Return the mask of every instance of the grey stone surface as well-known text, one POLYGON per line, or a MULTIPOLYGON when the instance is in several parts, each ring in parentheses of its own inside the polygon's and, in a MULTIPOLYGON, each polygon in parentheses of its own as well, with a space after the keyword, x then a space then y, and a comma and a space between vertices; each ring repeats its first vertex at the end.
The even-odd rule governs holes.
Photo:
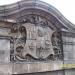
POLYGON ((48 63, 38 62, 36 63, 31 63, 27 64, 29 63, 25 64, 26 63, 22 64, 23 63, 18 64, 18 63, 13 65, 12 72, 14 74, 18 74, 23 73, 21 74, 26 73, 32 73, 41 72, 51 71, 55 70, 53 71, 57 70, 62 69, 62 65, 61 67, 62 63, 63 62, 56 62, 58 63, 54 62, 48 62, 50 63, 46 62, 48 63))
POLYGON ((12 66, 14 65, 10 64, 0 64, 0 75, 11 75, 12 73, 12 66))
POLYGON ((0 39, 0 63, 5 63, 3 62, 7 63, 10 62, 10 40, 4 39, 0 39))
POLYGON ((52 6, 40 1, 36 0, 27 0, 25 1, 21 1, 17 3, 11 5, 3 6, 5 7, 0 7, 0 74, 3 75, 19 74, 23 73, 31 75, 75 75, 75 74, 74 70, 70 68, 65 68, 70 70, 63 70, 63 66, 61 65, 70 64, 74 64, 75 62, 75 26, 66 19, 53 7, 52 6), (62 71, 57 71, 60 70, 62 71), (49 72, 50 71, 52 72, 49 72), (29 74, 30 73, 32 74, 29 74))
POLYGON ((23 75, 64 75, 63 71, 54 71, 52 72, 45 72, 37 73, 25 74, 23 75))

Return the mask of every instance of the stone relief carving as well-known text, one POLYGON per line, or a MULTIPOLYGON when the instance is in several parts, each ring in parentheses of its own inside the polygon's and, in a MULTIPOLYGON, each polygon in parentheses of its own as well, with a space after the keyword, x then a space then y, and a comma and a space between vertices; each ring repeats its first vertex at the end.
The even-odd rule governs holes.
POLYGON ((34 44, 36 43, 32 42, 31 42, 29 46, 30 51, 31 50, 34 50, 35 49, 35 45, 34 44))
POLYGON ((61 48, 62 50, 61 46, 62 48, 61 37, 60 39, 61 35, 60 32, 54 32, 52 36, 52 40, 53 48, 55 54, 55 58, 56 60, 61 59, 62 59, 62 51, 61 48))
POLYGON ((12 33, 17 33, 18 31, 18 26, 16 25, 12 25, 11 30, 12 33))
MULTIPOLYGON (((11 33, 17 33, 13 35, 17 35, 14 40, 14 49, 13 47, 14 52, 12 53, 16 53, 14 55, 14 60, 17 61, 32 61, 33 59, 33 61, 46 60, 44 61, 48 60, 52 60, 56 59, 55 56, 56 55, 60 56, 62 54, 59 54, 55 52, 56 50, 61 52, 61 45, 60 41, 61 43, 60 35, 53 32, 57 32, 58 31, 52 30, 52 29, 48 27, 48 23, 47 20, 44 19, 38 16, 29 15, 27 16, 22 19, 20 19, 20 21, 22 24, 23 25, 19 26, 14 27, 14 25, 11 30, 11 33)), ((59 57, 56 58, 59 59, 59 57)))
POLYGON ((38 35, 39 37, 43 37, 44 35, 44 33, 42 29, 38 29, 38 35))

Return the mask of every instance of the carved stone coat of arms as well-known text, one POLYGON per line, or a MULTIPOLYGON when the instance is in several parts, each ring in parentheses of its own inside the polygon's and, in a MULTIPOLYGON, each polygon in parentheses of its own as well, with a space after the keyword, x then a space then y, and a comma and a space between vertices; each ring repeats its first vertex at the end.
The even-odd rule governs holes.
MULTIPOLYGON (((14 39, 14 55, 15 53, 14 58, 14 60, 23 61, 38 60, 46 60, 52 58, 53 58, 54 54, 54 49, 53 51, 54 47, 52 43, 52 36, 54 32, 54 30, 53 30, 48 26, 46 25, 48 24, 47 21, 42 19, 43 18, 38 17, 38 19, 35 15, 34 17, 30 16, 29 17, 28 19, 27 17, 23 19, 23 21, 22 25, 18 26, 19 25, 15 25, 12 27, 12 31, 14 39)), ((58 41, 54 42, 57 43, 57 42, 58 41)))

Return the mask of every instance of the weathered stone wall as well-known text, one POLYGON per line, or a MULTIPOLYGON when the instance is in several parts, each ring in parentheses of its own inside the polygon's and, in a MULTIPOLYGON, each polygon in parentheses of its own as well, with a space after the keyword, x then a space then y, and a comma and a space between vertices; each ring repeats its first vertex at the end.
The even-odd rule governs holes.
POLYGON ((68 67, 67 65, 65 69, 67 69, 68 70, 63 70, 64 65, 66 64, 70 64, 75 63, 75 54, 74 56, 75 48, 75 27, 67 20, 53 7, 52 6, 38 0, 28 0, 24 1, 18 2, 17 3, 10 5, 0 7, 0 44, 0 75, 10 75, 14 74, 37 75, 75 75, 74 69, 70 69, 73 67, 68 67))
POLYGON ((62 59, 61 38, 59 30, 58 31, 56 27, 51 28, 52 26, 52 24, 51 23, 46 21, 45 18, 42 18, 38 16, 36 17, 36 14, 34 17, 33 15, 31 16, 30 14, 31 17, 29 19, 23 18, 21 22, 25 19, 26 19, 21 25, 17 24, 17 23, 1 22, 0 33, 0 49, 1 53, 0 62, 1 73, 6 74, 13 74, 28 73, 32 73, 48 71, 53 71, 62 69, 62 66, 61 66, 63 63, 62 59), (32 19, 32 17, 36 18, 34 19, 32 19), (38 18, 40 19, 38 20, 37 18, 38 18), (35 19, 37 20, 35 21, 34 21, 35 19), (50 27, 48 26, 49 24, 50 26, 50 27))
POLYGON ((63 34, 62 38, 63 42, 63 49, 64 61, 65 64, 74 64, 75 62, 75 53, 74 55, 75 51, 75 33, 71 32, 63 32, 62 36, 63 34))
POLYGON ((4 22, 0 22, 0 54, 0 73, 6 75, 17 74, 21 74, 26 73, 26 74, 30 73, 34 73, 35 75, 40 74, 47 74, 47 75, 51 74, 64 75, 64 73, 67 75, 68 73, 72 71, 72 73, 74 74, 74 69, 73 72, 72 70, 68 71, 69 70, 63 70, 63 63, 64 64, 74 64, 74 58, 75 60, 74 53, 75 47, 74 49, 75 34, 70 32, 71 33, 62 32, 60 30, 59 31, 57 27, 53 26, 52 25, 51 23, 46 21, 45 18, 41 18, 40 16, 40 20, 37 20, 37 17, 32 15, 36 20, 35 22, 32 18, 26 19, 25 17, 19 21, 23 22, 22 21, 24 22, 20 24, 14 23, 4 22), (40 51, 37 56, 37 45, 40 51), (40 72, 48 72, 46 73, 38 73, 40 72), (61 70, 63 71, 55 71, 57 70, 61 70), (49 72, 49 71, 53 71, 54 72, 49 72), (20 50, 22 49, 22 53, 20 50), (39 40, 39 44, 36 43, 38 43, 39 40), (47 39, 47 44, 46 42, 47 39), (46 47, 47 49, 44 48, 46 47), (48 56, 51 55, 53 56, 48 56), (66 33, 66 35, 64 34, 66 33), (20 47, 21 49, 19 49, 20 47), (48 53, 47 51, 48 49, 48 53))

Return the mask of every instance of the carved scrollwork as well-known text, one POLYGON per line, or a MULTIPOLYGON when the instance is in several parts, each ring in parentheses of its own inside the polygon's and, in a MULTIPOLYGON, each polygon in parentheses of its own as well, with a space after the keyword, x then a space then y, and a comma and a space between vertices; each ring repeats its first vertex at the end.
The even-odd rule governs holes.
MULTIPOLYGON (((16 36, 16 34, 17 34, 17 37, 16 38, 15 37, 12 37, 12 39, 11 39, 11 43, 13 43, 14 45, 13 49, 11 50, 12 53, 12 50, 14 50, 14 51, 16 53, 15 56, 19 60, 23 59, 25 57, 22 55, 23 53, 24 46, 26 42, 26 37, 27 37, 26 28, 24 26, 20 26, 20 27, 16 25, 16 26, 15 25, 11 28, 11 33, 14 33, 14 36, 16 36), (15 33, 17 33, 15 34, 15 33), (13 39, 13 40, 12 40, 13 39)), ((12 56, 13 54, 11 53, 11 60, 13 56, 12 56)), ((14 59, 13 59, 14 60, 14 59)))
POLYGON ((15 28, 14 30, 14 34, 16 31, 18 35, 19 36, 15 38, 14 41, 15 41, 14 44, 15 42, 14 49, 16 50, 14 50, 16 54, 15 55, 15 59, 21 61, 25 61, 36 60, 40 61, 41 60, 54 60, 54 57, 56 60, 56 56, 58 60, 61 54, 61 37, 59 33, 58 33, 56 29, 56 31, 52 30, 49 26, 48 28, 48 21, 43 19, 43 18, 40 17, 35 15, 29 15, 27 16, 26 16, 21 19, 20 19, 22 23, 23 21, 23 25, 20 26, 15 28))
POLYGON ((22 42, 25 42, 26 44, 26 39, 27 35, 26 28, 23 26, 22 25, 19 29, 19 30, 21 34, 21 38, 20 38, 22 42))
POLYGON ((57 31, 53 33, 52 38, 52 42, 53 48, 55 55, 54 55, 56 60, 61 59, 62 59, 62 47, 61 49, 62 45, 61 40, 61 36, 60 32, 57 32, 57 31))
POLYGON ((18 46, 16 49, 16 56, 15 57, 19 60, 21 60, 25 58, 22 54, 23 53, 23 49, 25 49, 21 46, 18 46))
POLYGON ((34 15, 27 15, 29 16, 24 16, 23 18, 23 16, 18 19, 19 22, 24 23, 31 23, 35 24, 39 22, 37 22, 38 18, 38 17, 34 15))
POLYGON ((16 52, 20 53, 21 51, 22 53, 23 47, 22 46, 18 46, 16 49, 16 52))
POLYGON ((13 24, 11 28, 11 33, 17 33, 18 31, 18 26, 14 24, 13 24))
POLYGON ((26 32, 26 28, 23 26, 22 25, 19 29, 20 35, 16 40, 15 45, 16 43, 16 58, 20 60, 25 58, 25 56, 23 54, 24 46, 26 42, 26 37, 27 33, 26 32))

